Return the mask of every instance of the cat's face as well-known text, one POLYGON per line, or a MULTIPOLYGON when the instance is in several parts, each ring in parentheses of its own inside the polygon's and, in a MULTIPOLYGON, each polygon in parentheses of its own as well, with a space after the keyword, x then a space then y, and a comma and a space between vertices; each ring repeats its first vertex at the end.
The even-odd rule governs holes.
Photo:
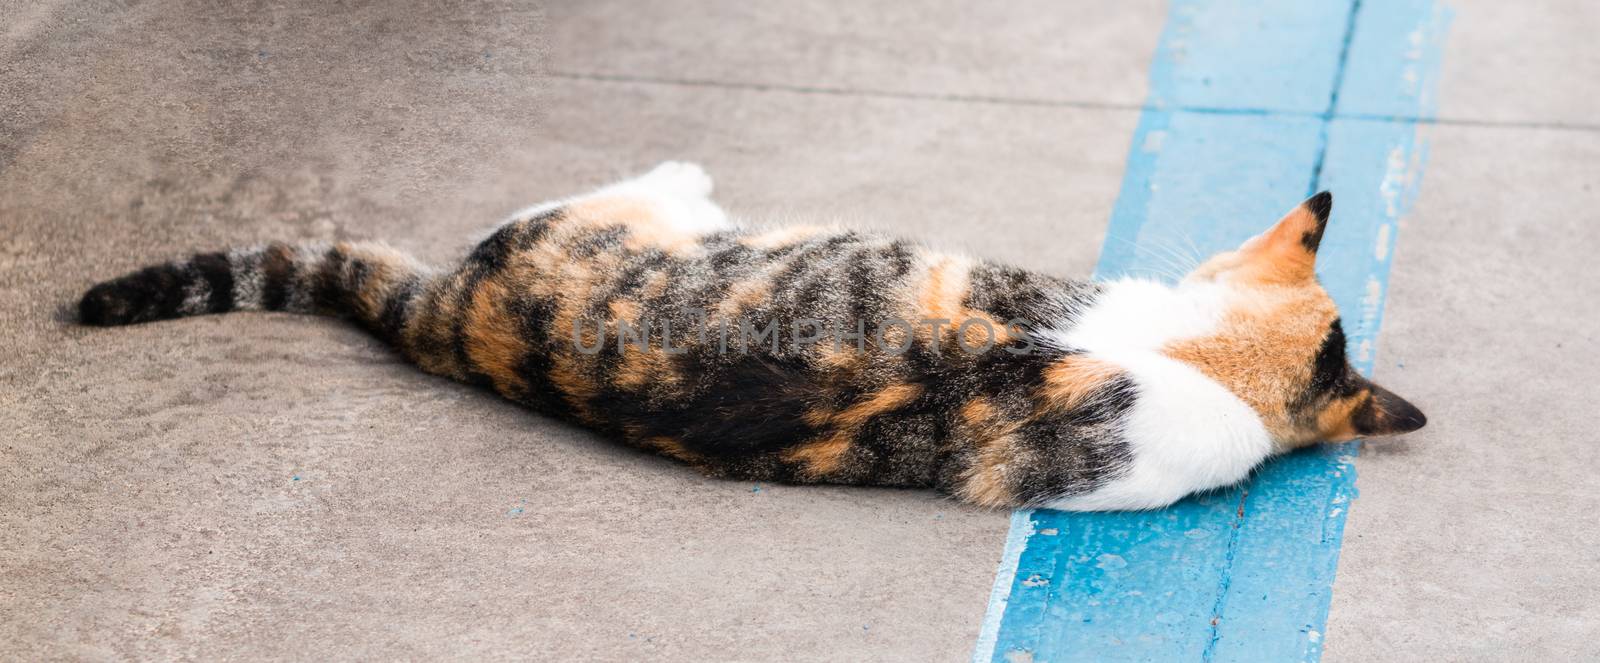
POLYGON ((1314 277, 1315 256, 1331 209, 1331 196, 1324 192, 1306 201, 1265 232, 1247 241, 1236 250, 1217 254, 1186 277, 1185 284, 1211 283, 1222 288, 1225 310, 1222 323, 1215 334, 1176 343, 1166 348, 1168 354, 1189 364, 1222 383, 1257 412, 1280 447, 1286 449, 1363 436, 1394 435, 1423 427, 1427 418, 1415 406, 1358 374, 1346 359, 1346 341, 1334 302, 1314 277))

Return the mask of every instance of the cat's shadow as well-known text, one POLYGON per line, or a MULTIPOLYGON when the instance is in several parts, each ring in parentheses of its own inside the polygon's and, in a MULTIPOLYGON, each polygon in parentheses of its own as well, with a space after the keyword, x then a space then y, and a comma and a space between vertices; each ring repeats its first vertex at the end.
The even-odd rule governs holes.
POLYGON ((58 304, 52 317, 54 321, 63 325, 75 326, 79 325, 79 320, 77 300, 69 302, 63 302, 58 304))
POLYGON ((1407 437, 1406 439, 1364 440, 1360 448, 1360 456, 1370 458, 1383 458, 1387 457, 1406 458, 1416 453, 1413 447, 1418 444, 1407 437))

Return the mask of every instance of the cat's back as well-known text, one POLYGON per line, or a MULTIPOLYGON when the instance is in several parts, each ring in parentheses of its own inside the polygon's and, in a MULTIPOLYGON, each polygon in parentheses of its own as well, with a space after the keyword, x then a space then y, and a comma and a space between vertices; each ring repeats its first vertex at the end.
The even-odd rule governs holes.
POLYGON ((732 229, 689 236, 650 224, 646 211, 617 204, 600 213, 553 209, 504 226, 478 248, 459 277, 473 294, 461 297, 463 348, 498 391, 542 410, 558 413, 717 472, 791 479, 872 472, 856 460, 919 453, 918 461, 894 464, 918 469, 889 483, 928 483, 937 449, 903 444, 907 438, 947 438, 966 403, 1000 389, 1025 389, 1021 374, 1043 364, 1028 334, 1034 327, 1060 325, 1091 297, 1095 286, 968 258, 881 235, 815 226, 769 229, 732 229))

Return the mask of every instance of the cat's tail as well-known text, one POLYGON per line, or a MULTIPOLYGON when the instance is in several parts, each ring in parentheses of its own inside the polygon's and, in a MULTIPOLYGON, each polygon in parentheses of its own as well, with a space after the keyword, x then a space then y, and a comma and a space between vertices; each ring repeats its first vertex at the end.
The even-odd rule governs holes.
POLYGON ((198 254, 184 260, 155 265, 94 286, 84 294, 78 306, 79 320, 86 325, 113 326, 207 314, 249 310, 280 311, 349 317, 390 343, 398 345, 412 303, 432 279, 434 272, 411 257, 381 243, 341 242, 296 244, 276 243, 225 252, 198 254))

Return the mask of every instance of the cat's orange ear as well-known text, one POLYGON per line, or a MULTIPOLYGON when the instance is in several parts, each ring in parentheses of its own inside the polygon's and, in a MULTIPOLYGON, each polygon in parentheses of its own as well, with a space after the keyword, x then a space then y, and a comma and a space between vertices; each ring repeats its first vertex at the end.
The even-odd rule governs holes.
POLYGON ((1321 192, 1311 197, 1286 215, 1267 231, 1248 240, 1240 246, 1237 253, 1242 262, 1240 276, 1265 283, 1292 284, 1314 279, 1315 257, 1331 211, 1332 197, 1329 192, 1321 192))

